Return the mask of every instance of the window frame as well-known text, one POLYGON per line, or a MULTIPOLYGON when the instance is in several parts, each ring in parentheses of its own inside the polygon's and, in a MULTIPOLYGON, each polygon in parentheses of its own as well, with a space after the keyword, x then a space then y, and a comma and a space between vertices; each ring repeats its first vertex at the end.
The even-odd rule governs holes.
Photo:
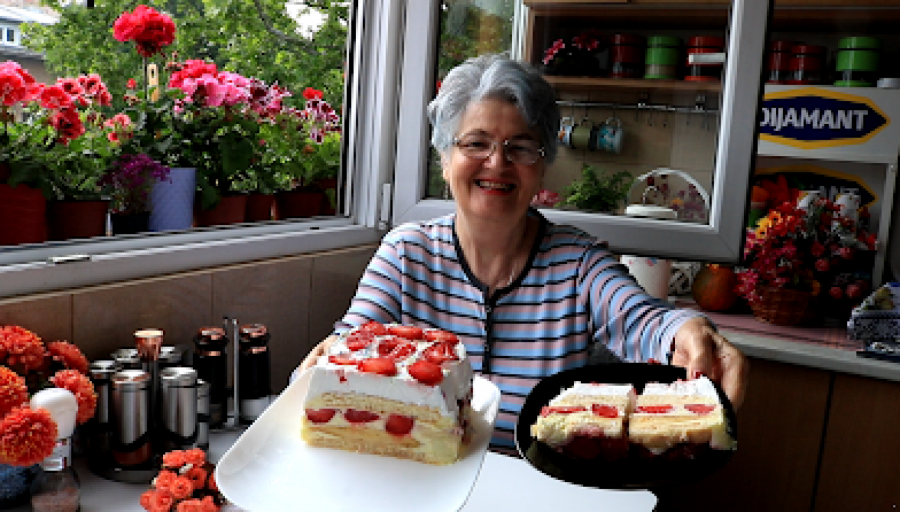
MULTIPOLYGON (((762 65, 771 1, 733 0, 727 37, 725 72, 726 79, 721 95, 722 109, 710 206, 709 225, 548 209, 542 212, 553 222, 574 225, 608 242, 612 250, 625 254, 651 255, 677 259, 730 263, 739 262, 742 249, 749 182, 755 162, 757 123, 733 122, 737 120, 757 119, 763 90, 762 65)), ((403 141, 403 148, 398 148, 396 186, 394 192, 393 223, 413 222, 452 213, 455 208, 453 201, 426 198, 430 127, 424 113, 434 87, 437 56, 435 48, 439 30, 439 2, 411 2, 407 7, 406 40, 422 42, 404 53, 400 119, 398 127, 398 140, 403 141)), ((515 14, 518 21, 527 19, 527 6, 515 14)), ((521 46, 523 37, 519 29, 513 43, 521 46)), ((512 48, 511 55, 521 55, 521 47, 512 48)))
POLYGON ((345 177, 337 216, 297 221, 276 221, 252 225, 193 230, 176 233, 157 233, 70 242, 52 242, 31 246, 14 246, 0 249, 0 298, 55 291, 249 262, 375 243, 382 237, 386 216, 382 212, 382 190, 391 180, 399 76, 397 63, 403 44, 395 25, 403 22, 404 1, 399 0, 356 0, 350 19, 348 73, 350 80, 345 86, 344 153, 345 177))

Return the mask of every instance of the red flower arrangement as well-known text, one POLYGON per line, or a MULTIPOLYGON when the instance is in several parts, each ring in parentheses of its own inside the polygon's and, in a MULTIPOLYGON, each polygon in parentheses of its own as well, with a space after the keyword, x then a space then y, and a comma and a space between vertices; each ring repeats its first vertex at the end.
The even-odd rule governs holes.
POLYGON ((113 26, 113 34, 115 39, 121 42, 134 41, 137 51, 142 57, 149 58, 162 52, 163 48, 173 43, 175 38, 176 26, 170 17, 157 11, 151 7, 144 5, 139 5, 130 13, 126 11, 117 18, 113 26))
POLYGON ((149 512, 216 512, 227 502, 217 488, 213 472, 215 466, 207 461, 205 452, 199 448, 189 450, 173 450, 163 455, 161 471, 151 483, 151 488, 143 493, 140 498, 140 505, 149 512))
POLYGON ((53 386, 69 390, 74 394, 78 403, 77 423, 82 424, 91 418, 95 411, 97 398, 92 384, 87 375, 88 361, 76 346, 64 341, 51 342, 45 346, 40 337, 30 331, 19 326, 0 326, 0 463, 17 466, 28 466, 38 463, 52 453, 58 430, 48 411, 41 409, 31 409, 29 405, 29 395, 48 386, 53 386))
POLYGON ((760 292, 763 288, 784 288, 810 292, 814 298, 826 291, 831 299, 847 298, 862 300, 870 285, 858 268, 856 257, 866 251, 874 251, 876 239, 850 219, 839 214, 839 207, 828 199, 815 199, 804 209, 791 202, 785 202, 760 219, 755 230, 748 230, 745 244, 743 269, 737 272, 738 282, 736 291, 751 303, 762 300, 760 292))

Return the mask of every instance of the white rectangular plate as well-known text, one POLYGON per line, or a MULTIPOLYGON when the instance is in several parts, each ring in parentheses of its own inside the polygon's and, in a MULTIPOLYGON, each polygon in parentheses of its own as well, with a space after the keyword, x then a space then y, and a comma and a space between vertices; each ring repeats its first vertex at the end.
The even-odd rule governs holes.
POLYGON ((498 388, 486 379, 476 376, 473 385, 473 410, 471 439, 459 461, 451 465, 437 466, 393 458, 309 446, 300 438, 300 427, 310 375, 308 370, 296 378, 220 459, 215 471, 217 486, 229 501, 244 509, 262 512, 295 509, 338 512, 385 511, 396 512, 457 511, 462 507, 471 491, 482 465, 498 410, 500 395, 498 388))

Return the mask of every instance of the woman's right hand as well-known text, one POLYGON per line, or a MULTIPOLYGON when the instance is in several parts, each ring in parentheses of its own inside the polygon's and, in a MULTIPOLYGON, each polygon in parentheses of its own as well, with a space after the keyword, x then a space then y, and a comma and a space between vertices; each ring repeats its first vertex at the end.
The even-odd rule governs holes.
POLYGON ((337 336, 331 335, 315 346, 297 368, 294 373, 296 375, 315 365, 319 357, 325 354, 330 346, 337 340, 337 336))

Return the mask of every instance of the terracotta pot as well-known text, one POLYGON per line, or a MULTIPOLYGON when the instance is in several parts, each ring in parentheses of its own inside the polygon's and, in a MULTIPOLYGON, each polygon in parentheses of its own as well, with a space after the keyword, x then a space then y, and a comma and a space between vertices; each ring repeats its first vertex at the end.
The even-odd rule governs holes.
POLYGON ((30 243, 44 243, 47 239, 47 219, 46 215, 47 203, 40 189, 36 189, 25 185, 19 185, 15 187, 0 183, 0 245, 16 245, 30 243))
POLYGON ((324 201, 327 201, 327 197, 324 192, 316 190, 298 190, 294 191, 289 191, 279 192, 275 194, 277 217, 279 219, 302 218, 315 216, 321 214, 324 201))
POLYGON ((106 235, 108 200, 63 200, 49 202, 47 212, 48 222, 48 239, 53 240, 62 240, 97 237, 106 235))
POLYGON ((195 224, 200 227, 206 227, 218 225, 236 224, 246 222, 246 211, 247 195, 234 195, 232 196, 223 196, 217 205, 210 209, 206 210, 195 207, 195 224))
POLYGON ((268 221, 273 219, 274 198, 273 194, 252 193, 247 196, 246 211, 246 222, 255 222, 268 221))
POLYGON ((114 213, 110 213, 113 234, 118 235, 135 234, 149 231, 149 222, 150 212, 143 212, 141 213, 128 214, 114 213))
POLYGON ((337 178, 324 178, 316 181, 315 184, 324 191, 325 195, 323 202, 321 213, 323 215, 334 215, 336 211, 337 178))

